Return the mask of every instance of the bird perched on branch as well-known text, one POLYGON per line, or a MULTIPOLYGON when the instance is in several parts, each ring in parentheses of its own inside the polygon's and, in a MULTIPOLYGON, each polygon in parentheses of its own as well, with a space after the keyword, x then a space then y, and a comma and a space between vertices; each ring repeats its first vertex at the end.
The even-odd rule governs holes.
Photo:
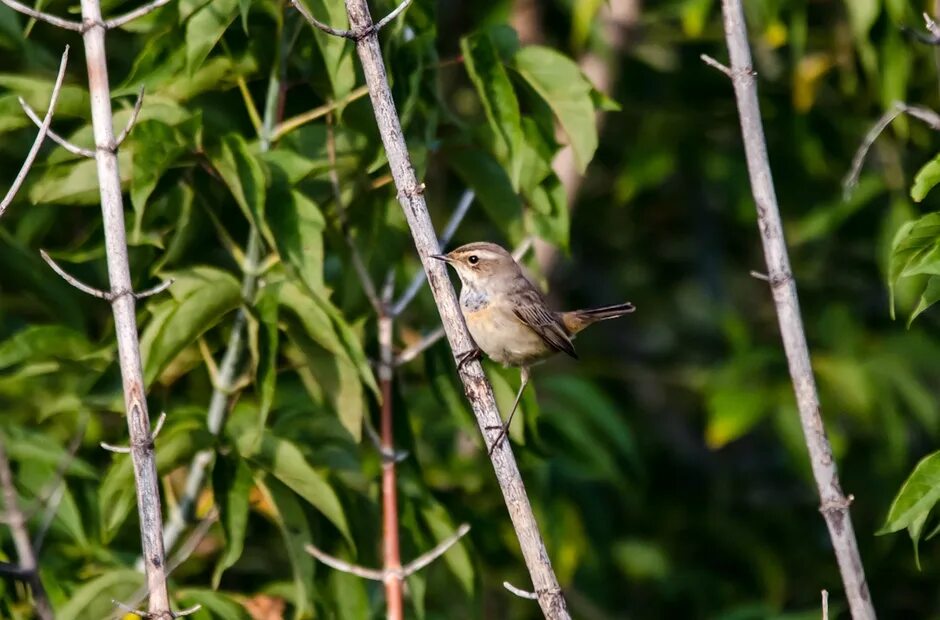
POLYGON ((461 355, 458 362, 459 367, 484 353, 491 359, 504 365, 520 368, 521 384, 508 418, 489 450, 490 455, 505 437, 528 381, 530 367, 558 352, 563 352, 577 359, 572 340, 576 334, 595 322, 620 317, 634 311, 635 307, 630 302, 593 309, 557 312, 549 309, 541 292, 525 275, 520 266, 508 251, 494 243, 478 242, 464 245, 446 254, 430 256, 453 266, 461 281, 460 303, 463 316, 470 333, 478 347, 461 355))

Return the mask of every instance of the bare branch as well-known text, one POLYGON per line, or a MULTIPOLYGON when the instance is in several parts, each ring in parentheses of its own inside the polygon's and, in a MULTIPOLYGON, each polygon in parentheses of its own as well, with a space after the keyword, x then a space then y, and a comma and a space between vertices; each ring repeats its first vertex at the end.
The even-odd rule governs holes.
POLYGON ((165 5, 171 0, 156 0, 120 16, 105 21, 104 25, 107 30, 116 29, 165 5))
POLYGON ((312 544, 305 545, 305 550, 323 563, 333 568, 362 578, 381 582, 385 580, 386 574, 385 570, 371 569, 353 564, 330 555, 324 552, 312 544))
POLYGON ((884 130, 900 115, 904 113, 923 122, 935 130, 940 130, 940 115, 926 107, 920 106, 911 106, 903 102, 895 102, 890 109, 883 114, 870 129, 853 157, 852 164, 849 172, 843 180, 843 198, 847 200, 850 196, 852 191, 857 185, 864 162, 871 147, 884 130))
POLYGON ((731 78, 736 99, 749 174, 771 289, 805 439, 825 519, 841 574, 853 620, 875 620, 875 614, 845 497, 841 489, 835 462, 820 411, 820 403, 802 321, 796 285, 792 273, 769 162, 747 34, 747 29, 741 0, 722 0, 725 36, 731 64, 731 78))
POLYGON ((465 523, 458 527, 455 533, 447 538, 432 549, 410 562, 401 569, 401 578, 406 578, 429 564, 442 555, 454 545, 465 535, 470 531, 470 525, 465 523))
POLYGON ((52 620, 54 616, 52 608, 39 574, 37 561, 35 552, 32 546, 27 528, 27 521, 19 506, 17 494, 9 461, 6 450, 6 437, 0 433, 0 490, 2 494, 6 513, 10 519, 9 524, 18 560, 18 567, 21 572, 19 576, 28 582, 31 587, 37 614, 43 620, 52 620))
MULTIPOLYGON (((125 140, 133 128, 135 124, 142 106, 144 95, 144 86, 142 85, 139 89, 137 97, 131 114, 124 128, 115 139, 115 148, 119 147, 125 140)), ((166 0, 162 2, 164 4, 170 0, 166 0)))
POLYGON ((64 19, 44 12, 38 11, 15 0, 0 0, 4 4, 16 11, 41 21, 51 24, 60 28, 77 32, 81 32, 84 25, 80 22, 64 19))
MULTIPOLYGON (((48 137, 71 153, 88 158, 94 158, 95 154, 93 150, 81 147, 74 144, 63 137, 59 134, 50 129, 47 132, 48 137)), ((41 121, 36 113, 21 96, 17 98, 22 108, 27 115, 37 126, 41 126, 43 121, 41 121)))
POLYGON ((174 279, 168 279, 153 287, 134 293, 134 297, 139 300, 153 296, 163 292, 169 288, 174 283, 174 279))
POLYGON ((395 360, 395 365, 400 366, 408 363, 417 357, 426 350, 438 342, 445 334, 444 327, 439 327, 423 337, 416 343, 408 347, 397 356, 395 360))
MULTIPOLYGON (((439 238, 439 245, 442 249, 447 246, 453 237, 473 202, 475 197, 474 191, 469 189, 464 191, 456 207, 439 238)), ((392 316, 397 317, 407 308, 427 281, 426 273, 422 270, 416 273, 402 295, 389 311, 392 316)))
POLYGON ((120 454, 131 454, 131 448, 126 446, 119 446, 102 441, 99 443, 100 447, 108 451, 120 454))
POLYGON ((519 588, 513 585, 509 581, 504 581, 502 585, 506 589, 517 596, 521 598, 532 600, 538 600, 538 595, 532 592, 527 591, 519 588))
POLYGON ((405 579, 428 565, 447 551, 469 532, 470 528, 469 524, 462 524, 456 532, 430 550, 398 570, 383 570, 366 568, 340 559, 326 553, 312 544, 306 545, 305 550, 323 563, 335 569, 366 579, 377 581, 384 581, 391 576, 400 580, 405 579))
POLYGON ((403 0, 396 8, 374 25, 372 31, 377 32, 381 30, 389 23, 395 19, 411 5, 412 0, 403 0))
POLYGON ((829 610, 828 591, 824 589, 821 591, 821 595, 822 603, 821 602, 822 609, 822 620, 829 620, 829 610))
POLYGON ((44 140, 49 131, 55 108, 64 79, 68 58, 69 48, 67 44, 61 59, 58 73, 54 84, 46 114, 39 126, 39 131, 20 169, 11 186, 4 197, 0 202, 0 218, 4 213, 6 209, 12 201, 22 185, 30 169, 36 158, 44 140))
MULTIPOLYGON (((452 351, 456 353, 474 348, 460 311, 456 296, 443 264, 429 257, 441 251, 409 154, 386 74, 382 53, 366 0, 345 0, 350 29, 363 35, 355 44, 369 91, 374 113, 404 216, 412 233, 416 248, 424 266, 452 351)), ((511 448, 507 446, 491 455, 491 460, 528 569, 539 596, 540 607, 547 620, 566 620, 570 618, 565 600, 560 590, 511 448)), ((458 371, 482 435, 487 436, 487 428, 502 423, 493 393, 479 361, 474 360, 460 366, 458 371)))
POLYGON ((312 14, 300 0, 289 0, 295 8, 304 18, 309 24, 330 35, 352 40, 356 40, 356 35, 350 30, 335 29, 316 19, 312 14))
MULTIPOLYGON (((159 417, 149 438, 145 445, 152 445, 162 429, 166 419, 166 414, 164 411, 159 417)), ((123 454, 131 454, 135 446, 133 445, 128 447, 122 446, 118 446, 104 442, 100 442, 99 445, 104 449, 113 452, 123 454)))
POLYGON ((720 71, 730 78, 733 78, 733 76, 730 68, 723 64, 718 61, 712 57, 706 54, 701 54, 700 57, 703 62, 712 67, 720 71))
POLYGON ((48 254, 45 250, 40 249, 40 254, 44 261, 61 277, 72 286, 85 293, 98 298, 106 300, 111 300, 111 293, 90 286, 82 282, 69 274, 56 263, 48 254))

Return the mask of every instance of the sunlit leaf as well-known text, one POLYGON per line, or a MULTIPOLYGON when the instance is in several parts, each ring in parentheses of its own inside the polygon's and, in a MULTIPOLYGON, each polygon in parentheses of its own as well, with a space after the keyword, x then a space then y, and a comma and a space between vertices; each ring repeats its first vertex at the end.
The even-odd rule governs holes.
POLYGON ((518 51, 513 60, 513 66, 528 83, 551 108, 566 134, 573 149, 578 169, 583 174, 597 149, 598 141, 594 108, 591 95, 592 87, 573 60, 552 49, 540 46, 527 46, 518 51))
POLYGON ((217 43, 227 28, 237 16, 239 9, 239 0, 214 0, 205 4, 189 17, 186 23, 185 32, 186 67, 189 75, 193 75, 194 71, 200 66, 217 43))
POLYGON ((916 202, 921 202, 935 185, 940 182, 940 157, 939 155, 922 166, 915 176, 914 183, 911 189, 911 198, 916 202))
POLYGON ((56 618, 63 620, 82 620, 88 618, 101 618, 108 617, 117 609, 113 601, 117 600, 124 601, 144 583, 144 574, 132 568, 122 568, 108 571, 82 585, 71 593, 66 603, 56 610, 56 618))
POLYGON ((240 134, 230 133, 221 140, 218 149, 210 154, 211 162, 223 179, 246 218, 257 227, 268 242, 273 245, 272 236, 265 220, 266 179, 261 163, 251 152, 245 139, 240 134))
POLYGON ((927 456, 920 461, 896 494, 884 523, 878 534, 885 534, 895 532, 908 527, 924 514, 929 513, 940 498, 940 452, 936 452, 927 456))

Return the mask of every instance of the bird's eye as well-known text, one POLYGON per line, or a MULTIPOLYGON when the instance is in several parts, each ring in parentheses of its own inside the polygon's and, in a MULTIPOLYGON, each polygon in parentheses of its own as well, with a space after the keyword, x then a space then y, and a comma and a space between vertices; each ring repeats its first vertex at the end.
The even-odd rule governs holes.
POLYGON ((468 261, 471 265, 475 265, 479 262, 479 258, 475 255, 471 255, 470 257, 469 255, 468 261))

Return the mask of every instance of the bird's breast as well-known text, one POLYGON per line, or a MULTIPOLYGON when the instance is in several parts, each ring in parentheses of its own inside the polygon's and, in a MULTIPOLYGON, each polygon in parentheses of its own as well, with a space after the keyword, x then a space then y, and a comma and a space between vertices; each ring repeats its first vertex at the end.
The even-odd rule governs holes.
POLYGON ((545 358, 551 351, 537 333, 518 319, 512 312, 512 305, 496 299, 476 310, 470 310, 464 305, 463 314, 469 331, 477 345, 489 358, 501 364, 515 366, 528 365, 545 358))

